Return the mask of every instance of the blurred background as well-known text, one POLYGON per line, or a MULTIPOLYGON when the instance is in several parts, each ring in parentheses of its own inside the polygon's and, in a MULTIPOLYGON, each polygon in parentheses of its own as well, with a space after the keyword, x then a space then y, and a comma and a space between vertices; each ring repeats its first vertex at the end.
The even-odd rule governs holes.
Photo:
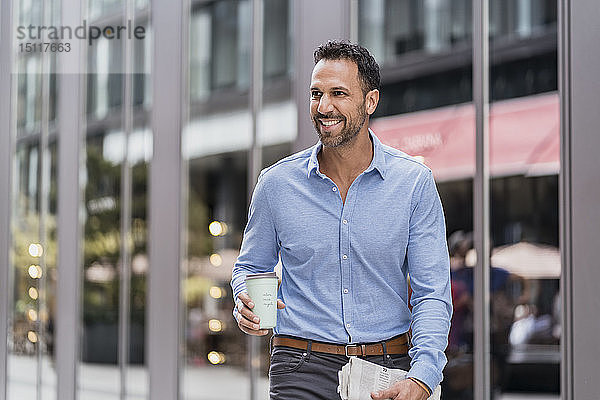
MULTIPOLYGON (((472 4, 470 0, 370 0, 336 1, 326 4, 288 0, 264 0, 262 54, 263 100, 256 143, 262 168, 317 141, 308 116, 308 85, 314 46, 330 38, 349 38, 369 48, 382 67, 381 101, 370 126, 383 142, 419 158, 433 170, 446 214, 455 312, 452 323, 443 399, 473 399, 473 265, 473 178, 475 170, 475 111, 472 101, 472 4)), ((559 116, 556 0, 497 0, 490 2, 490 194, 491 256, 490 288, 491 397, 497 399, 559 399, 561 352, 559 223, 559 116)), ((162 79, 152 71, 154 13, 150 1, 87 0, 83 8, 86 22, 100 26, 119 25, 128 20, 146 28, 145 40, 121 41, 97 40, 80 60, 86 72, 79 88, 85 100, 79 169, 82 186, 81 263, 75 267, 80 275, 78 330, 77 391, 79 399, 149 399, 147 350, 149 167, 153 160, 152 101, 162 94, 152 92, 154 80, 162 79)), ((252 11, 251 0, 190 0, 181 15, 187 39, 183 68, 181 155, 184 167, 181 193, 169 194, 184 203, 180 292, 170 294, 181 299, 180 394, 182 399, 249 399, 251 384, 261 400, 268 397, 268 340, 259 340, 260 372, 250 375, 246 336, 240 332, 232 316, 231 269, 238 252, 247 215, 252 139, 251 91, 252 11)), ((7 399, 56 399, 55 325, 57 314, 57 224, 59 119, 58 100, 72 93, 62 92, 55 54, 16 51, 11 101, 14 112, 15 136, 12 160, 10 231, 12 235, 10 259, 7 377, 7 399)), ((61 25, 61 12, 80 0, 14 0, 13 25, 61 25)))

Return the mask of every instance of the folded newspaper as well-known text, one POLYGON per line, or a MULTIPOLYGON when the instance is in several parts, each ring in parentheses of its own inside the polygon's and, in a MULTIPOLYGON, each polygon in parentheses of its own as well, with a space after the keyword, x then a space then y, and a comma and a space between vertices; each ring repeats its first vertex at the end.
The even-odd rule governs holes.
MULTIPOLYGON (((371 400, 370 394, 373 392, 387 389, 392 386, 395 382, 406 379, 407 371, 400 369, 392 369, 355 357, 350 357, 350 360, 338 373, 339 382, 338 391, 342 400, 371 400)), ((428 400, 440 400, 441 394, 441 387, 438 385, 428 400)))

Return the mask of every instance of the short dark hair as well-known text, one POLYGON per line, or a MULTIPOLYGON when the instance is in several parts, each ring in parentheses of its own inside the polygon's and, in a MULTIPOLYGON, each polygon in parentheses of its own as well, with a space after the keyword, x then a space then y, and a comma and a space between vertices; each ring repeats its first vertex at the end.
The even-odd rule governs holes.
POLYGON ((361 82, 364 94, 372 90, 380 88, 380 71, 379 66, 373 57, 367 49, 357 44, 353 44, 345 41, 333 41, 332 40, 320 45, 314 52, 314 60, 316 65, 321 60, 348 60, 353 62, 357 65, 359 78, 361 82))

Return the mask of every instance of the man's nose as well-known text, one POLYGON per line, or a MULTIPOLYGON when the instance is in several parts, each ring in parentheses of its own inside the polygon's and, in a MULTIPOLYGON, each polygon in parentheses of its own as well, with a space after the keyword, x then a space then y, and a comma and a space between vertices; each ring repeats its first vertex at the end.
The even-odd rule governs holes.
POLYGON ((333 106, 329 96, 325 94, 320 98, 319 104, 317 110, 319 113, 324 114, 331 113, 329 112, 333 111, 333 106))

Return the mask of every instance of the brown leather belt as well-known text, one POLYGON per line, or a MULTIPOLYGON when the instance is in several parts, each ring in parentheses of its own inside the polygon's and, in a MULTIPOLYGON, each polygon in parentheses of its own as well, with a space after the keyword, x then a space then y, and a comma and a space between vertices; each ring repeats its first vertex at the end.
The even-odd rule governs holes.
MULTIPOLYGON (((385 353, 395 355, 408 353, 408 345, 409 341, 408 334, 406 333, 387 341, 368 344, 352 344, 346 345, 334 344, 312 341, 310 348, 313 351, 330 354, 350 356, 357 356, 380 355, 384 355, 384 348, 383 343, 385 343, 385 353)), ((309 341, 304 339, 279 336, 272 337, 272 346, 282 346, 304 350, 308 350, 309 341)))

